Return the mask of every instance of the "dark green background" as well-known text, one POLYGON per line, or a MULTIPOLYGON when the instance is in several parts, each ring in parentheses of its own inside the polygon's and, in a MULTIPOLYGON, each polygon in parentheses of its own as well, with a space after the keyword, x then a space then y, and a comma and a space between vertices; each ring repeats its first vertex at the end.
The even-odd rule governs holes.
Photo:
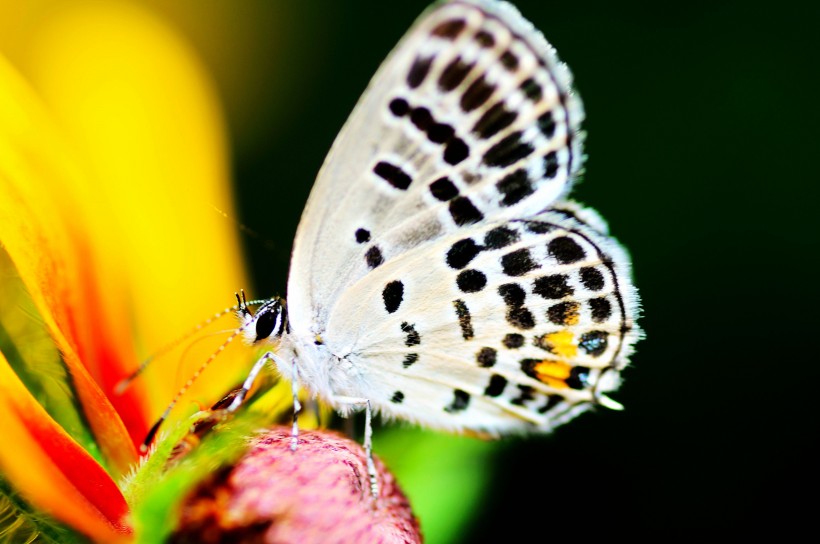
MULTIPOLYGON (((586 415, 550 436, 502 442, 494 459, 492 482, 465 542, 500 537, 513 541, 540 533, 545 541, 558 531, 580 535, 653 532, 658 536, 728 528, 735 536, 768 528, 791 530, 814 527, 818 473, 817 387, 820 382, 820 292, 818 274, 818 171, 820 8, 780 2, 611 3, 518 1, 519 8, 545 35, 572 69, 587 112, 587 173, 573 196, 598 209, 631 252, 645 316, 639 321, 646 332, 617 398, 627 410, 586 415)), ((277 246, 273 251, 251 236, 244 239, 255 279, 255 296, 285 292, 288 252, 306 197, 327 150, 372 74, 427 2, 244 2, 237 5, 255 11, 260 43, 270 43, 271 52, 253 57, 254 95, 238 97, 222 87, 233 138, 240 220, 277 246)), ((218 48, 205 53, 219 78, 218 48)))

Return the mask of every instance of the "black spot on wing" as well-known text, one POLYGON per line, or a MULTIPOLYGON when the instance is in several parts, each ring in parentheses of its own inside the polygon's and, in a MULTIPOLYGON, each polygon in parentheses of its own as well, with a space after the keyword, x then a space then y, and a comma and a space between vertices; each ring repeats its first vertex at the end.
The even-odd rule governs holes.
POLYGON ((410 353, 405 356, 405 357, 402 363, 403 364, 403 368, 407 368, 409 367, 418 361, 419 357, 418 353, 410 353))
POLYGON ((545 137, 549 139, 553 136, 555 131, 556 125, 555 121, 553 117, 552 111, 547 111, 538 118, 536 123, 539 129, 545 137))
POLYGON ((374 245, 369 248, 365 254, 365 259, 367 264, 372 270, 384 262, 383 256, 379 247, 374 245))
POLYGON ((390 101, 389 106, 388 106, 392 114, 397 117, 401 117, 405 115, 409 112, 410 108, 408 103, 405 99, 401 98, 396 98, 390 101))
POLYGON ((468 407, 470 399, 470 395, 466 392, 459 389, 454 389, 454 398, 450 405, 446 406, 444 410, 449 413, 454 413, 459 412, 464 410, 468 407))
POLYGON ((503 196, 501 200, 501 205, 506 207, 514 205, 536 192, 525 169, 521 168, 507 175, 498 182, 497 181, 496 187, 503 196))
POLYGON ((436 122, 427 128, 427 136, 430 141, 437 144, 442 144, 448 142, 455 135, 455 129, 451 126, 445 123, 438 123, 436 122))
POLYGON ((401 329, 406 335, 405 345, 409 347, 420 344, 420 335, 416 330, 414 324, 410 324, 404 321, 401 325, 401 329))
POLYGON ((500 285, 498 291, 507 306, 506 318, 509 324, 519 329, 526 330, 533 328, 535 325, 535 321, 531 312, 523 305, 526 297, 526 293, 520 285, 513 283, 500 285))
POLYGON ((522 141, 523 134, 520 130, 507 136, 490 148, 485 154, 482 161, 489 166, 496 167, 507 167, 528 156, 534 151, 533 147, 528 143, 522 141))
POLYGON ((528 358, 523 358, 520 362, 521 369, 526 375, 538 380, 541 381, 538 374, 536 370, 537 365, 538 365, 544 361, 542 359, 528 358))
POLYGON ((547 317, 549 321, 557 325, 566 326, 577 324, 579 319, 580 305, 579 303, 572 301, 566 301, 550 306, 547 311, 547 317))
POLYGON ((462 19, 452 19, 441 23, 434 28, 431 34, 435 36, 451 40, 454 40, 462 31, 466 25, 466 21, 462 19))
POLYGON ((543 166, 544 170, 544 178, 549 179, 554 178, 558 170, 559 165, 557 155, 555 151, 550 151, 544 158, 544 162, 543 166))
POLYGON ((574 290, 568 283, 568 276, 564 274, 553 274, 555 275, 543 276, 535 279, 533 288, 533 292, 541 296, 546 299, 559 299, 573 294, 574 290))
POLYGON ((428 108, 422 107, 416 107, 418 108, 413 108, 410 114, 410 120, 416 128, 425 133, 427 130, 434 122, 432 114, 428 108))
POLYGON ((446 163, 454 166, 466 159, 469 155, 469 148, 465 142, 462 139, 454 137, 446 143, 443 157, 446 163))
POLYGON ((589 385, 589 369, 585 367, 577 366, 571 369, 569 377, 564 381, 571 389, 579 390, 583 389, 589 385))
POLYGON ((468 269, 459 273, 456 279, 457 286, 463 293, 473 293, 481 291, 487 285, 487 279, 485 274, 480 271, 472 269, 468 269))
POLYGON ((511 349, 516 349, 522 347, 525 339, 523 335, 515 333, 506 334, 502 341, 502 343, 506 348, 511 349))
POLYGON ((407 76, 407 82, 410 87, 414 89, 421 85, 429 72, 433 59, 432 55, 431 57, 417 57, 410 69, 407 76))
POLYGON ((495 46, 495 40, 494 36, 485 30, 481 30, 476 34, 475 38, 477 43, 483 48, 489 48, 495 46))
POLYGON ((593 267, 585 267, 580 270, 580 275, 581 281, 584 287, 592 291, 598 291, 604 288, 605 284, 605 280, 603 274, 597 269, 593 267))
POLYGON ((407 190, 413 180, 406 172, 399 167, 385 161, 379 161, 373 169, 374 173, 386 181, 392 186, 401 190, 407 190))
POLYGON ((540 407, 539 407, 537 411, 542 414, 547 412, 559 404, 564 398, 563 396, 555 394, 551 395, 548 395, 546 403, 540 407))
POLYGON ((471 321, 471 315, 464 301, 459 299, 452 302, 453 303, 461 330, 463 339, 466 340, 473 338, 474 332, 471 321))
POLYGON ((370 232, 364 228, 360 228, 355 231, 355 236, 357 243, 365 243, 370 241, 371 237, 370 232))
POLYGON ((532 401, 535 397, 535 391, 533 387, 525 385, 518 385, 519 392, 519 396, 510 401, 512 404, 524 406, 527 401, 532 401))
POLYGON ((506 315, 508 323, 514 327, 523 330, 528 330, 535 327, 535 321, 533 315, 527 308, 522 306, 520 307, 509 308, 506 315))
POLYGON ((473 204, 468 197, 460 196, 450 201, 449 206, 450 213, 456 225, 461 226, 475 223, 481 221, 484 216, 473 204))
POLYGON ((404 288, 403 283, 398 280, 390 282, 384 287, 382 295, 385 308, 388 313, 393 313, 397 311, 403 300, 404 288))
POLYGON ((402 403, 405 397, 405 395, 400 391, 396 391, 391 398, 391 402, 398 404, 402 403))
POLYGON ((460 101, 460 105, 463 111, 468 113, 476 109, 485 103, 492 95, 495 90, 495 86, 486 82, 483 74, 474 80, 462 96, 460 101))
POLYGON ((519 65, 519 61, 517 56, 508 50, 503 53, 499 59, 501 63, 507 70, 511 71, 515 71, 519 65))
POLYGON ((520 87, 525 96, 533 102, 537 102, 541 100, 543 96, 543 91, 540 85, 531 78, 529 78, 522 83, 520 87))
POLYGON ((431 183, 430 188, 431 194, 438 200, 444 202, 452 199, 459 195, 459 192, 457 188, 449 178, 446 177, 442 177, 431 183))
POLYGON ((503 392, 508 382, 507 379, 502 376, 497 374, 493 374, 483 394, 490 397, 496 397, 500 396, 503 392))
POLYGON ((584 249, 574 240, 568 236, 561 236, 551 240, 548 244, 547 248, 549 253, 561 264, 571 264, 583 260, 586 256, 584 249))
POLYGON ((516 242, 520 239, 519 233, 515 230, 504 226, 499 226, 485 233, 484 244, 488 249, 500 249, 508 246, 516 242))
POLYGON ((466 238, 455 242, 447 252, 446 261, 449 266, 454 269, 461 269, 467 266, 482 250, 482 246, 476 244, 474 240, 470 238, 466 238))
POLYGON ((612 314, 612 306, 609 300, 604 297, 590 299, 588 302, 591 312, 592 319, 597 323, 605 322, 612 314))
POLYGON ((509 276, 522 276, 535 269, 540 268, 540 266, 531 256, 529 249, 522 248, 506 254, 502 256, 500 261, 504 273, 509 276))
POLYGON ((552 231, 555 227, 548 223, 537 221, 525 221, 525 227, 528 232, 535 234, 544 234, 552 231))
POLYGON ((479 366, 485 368, 490 368, 496 364, 497 352, 495 349, 488 347, 483 347, 476 355, 476 360, 479 366))
POLYGON ((526 293, 522 287, 515 283, 507 283, 499 286, 498 291, 507 305, 514 307, 523 305, 526 297, 526 293))
POLYGON ((513 110, 507 110, 502 102, 498 102, 486 111, 473 127, 473 132, 483 139, 488 139, 494 136, 512 124, 517 117, 517 112, 513 110))
POLYGON ((460 57, 457 57, 444 68, 439 79, 439 86, 441 90, 446 92, 451 91, 460 85, 472 68, 472 64, 465 63, 460 57))

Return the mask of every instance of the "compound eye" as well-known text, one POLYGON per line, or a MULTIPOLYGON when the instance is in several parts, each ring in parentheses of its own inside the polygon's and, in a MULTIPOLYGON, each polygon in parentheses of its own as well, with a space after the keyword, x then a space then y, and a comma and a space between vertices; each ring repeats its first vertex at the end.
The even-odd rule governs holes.
POLYGON ((268 311, 259 314, 256 323, 256 341, 259 341, 268 338, 274 330, 278 313, 268 311))

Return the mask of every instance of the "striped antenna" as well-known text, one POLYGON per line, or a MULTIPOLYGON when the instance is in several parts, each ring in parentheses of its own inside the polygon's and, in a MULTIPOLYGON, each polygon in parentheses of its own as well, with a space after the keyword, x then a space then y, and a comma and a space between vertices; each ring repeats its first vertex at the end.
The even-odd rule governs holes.
MULTIPOLYGON (((214 359, 238 336, 253 322, 250 322, 237 328, 231 334, 200 366, 180 389, 173 398, 160 417, 150 429, 148 433, 140 447, 140 452, 143 453, 147 452, 159 429, 179 400, 187 391, 214 359)), ((238 304, 230 309, 219 313, 222 315, 228 311, 240 311, 246 315, 252 314, 247 306, 252 305, 263 304, 270 301, 270 299, 247 301, 243 289, 240 294, 236 294, 238 304)))
POLYGON ((246 301, 244 290, 241 290, 241 299, 238 293, 235 294, 237 298, 237 304, 222 310, 214 314, 207 319, 199 323, 185 334, 164 346, 141 362, 139 366, 129 375, 118 382, 114 389, 114 393, 121 396, 136 378, 140 376, 152 362, 169 352, 200 331, 218 319, 230 313, 238 311, 248 312, 247 307, 251 305, 265 304, 268 299, 246 301))
POLYGON ((286 263, 289 261, 290 256, 289 252, 283 251, 282 247, 271 239, 262 236, 257 231, 238 221, 223 210, 212 204, 209 205, 212 209, 225 219, 232 222, 242 233, 259 242, 266 250, 274 253, 276 257, 286 263))
POLYGON ((201 374, 210 364, 244 329, 244 327, 240 327, 231 334, 216 351, 209 356, 200 366, 179 390, 175 395, 158 420, 154 424, 149 431, 140 447, 141 453, 145 453, 148 449, 160 427, 167 418, 179 400, 187 391, 201 374))

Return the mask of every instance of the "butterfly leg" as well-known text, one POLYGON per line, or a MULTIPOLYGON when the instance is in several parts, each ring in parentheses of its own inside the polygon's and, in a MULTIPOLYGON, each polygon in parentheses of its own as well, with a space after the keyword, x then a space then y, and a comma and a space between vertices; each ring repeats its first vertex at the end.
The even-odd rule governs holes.
POLYGON ((377 474, 372 455, 372 413, 371 404, 369 399, 353 397, 337 396, 332 398, 333 404, 347 404, 359 407, 364 407, 366 420, 365 425, 364 447, 366 454, 368 475, 370 482, 371 493, 374 499, 378 496, 378 487, 377 474))
POLYGON ((259 373, 269 360, 276 360, 276 356, 271 352, 266 352, 254 365, 243 383, 242 387, 226 410, 226 412, 231 413, 235 412, 243 403, 246 397, 253 385, 259 373))
POLYGON ((294 451, 297 449, 298 439, 298 415, 301 411, 301 404, 298 398, 298 391, 299 387, 298 380, 298 369, 295 357, 292 364, 292 380, 293 412, 291 443, 291 450, 294 451))
MULTIPOLYGON (((286 364, 283 360, 272 352, 266 352, 254 365, 243 383, 242 387, 226 410, 227 413, 233 413, 243 404, 244 400, 252 387, 258 375, 267 363, 272 360, 278 365, 286 364)), ((292 383, 293 405, 293 416, 291 446, 291 450, 295 451, 298 443, 298 415, 301 410, 301 404, 298 399, 298 377, 296 361, 294 358, 293 365, 293 378, 292 383)))

